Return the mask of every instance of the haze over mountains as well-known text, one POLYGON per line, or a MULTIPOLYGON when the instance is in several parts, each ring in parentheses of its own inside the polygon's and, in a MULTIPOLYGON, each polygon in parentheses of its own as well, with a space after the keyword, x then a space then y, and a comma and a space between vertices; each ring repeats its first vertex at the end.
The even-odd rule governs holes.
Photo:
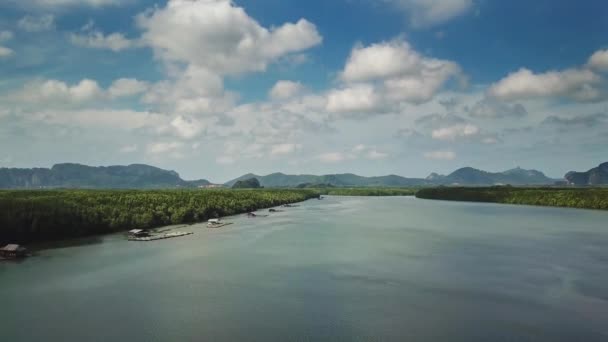
POLYGON ((467 167, 458 170, 446 176, 433 173, 426 178, 410 178, 394 175, 375 177, 365 177, 352 174, 335 174, 318 176, 314 175, 288 175, 281 173, 275 173, 264 176, 252 174, 247 174, 225 183, 226 186, 231 186, 238 181, 256 177, 264 187, 295 187, 301 184, 329 184, 340 187, 401 187, 431 185, 450 185, 454 184, 465 185, 490 185, 501 184, 524 185, 547 185, 554 184, 557 180, 545 176, 542 172, 534 170, 526 170, 518 168, 497 173, 493 173, 467 167))
MULTIPOLYGON (((182 179, 177 172, 142 164, 123 166, 94 167, 85 165, 65 163, 55 165, 51 168, 34 168, 30 169, 0 168, 0 188, 7 189, 67 188, 130 189, 193 188, 213 185, 206 179, 191 181, 182 179)), ((517 168, 501 172, 489 172, 469 167, 465 167, 457 170, 448 175, 441 175, 433 173, 426 178, 409 178, 396 175, 365 177, 350 173, 322 175, 291 175, 280 173, 275 173, 263 176, 252 174, 247 174, 225 183, 224 186, 231 187, 238 181, 256 178, 262 187, 290 187, 322 185, 329 185, 339 187, 399 187, 453 185, 476 186, 506 184, 517 185, 552 185, 561 180, 550 178, 540 171, 517 168)), ((608 184, 608 163, 603 163, 598 167, 585 172, 570 172, 564 177, 569 184, 582 186, 608 184)))
POLYGON ((92 188, 107 189, 136 188, 148 189, 155 188, 173 188, 178 187, 191 188, 211 184, 206 180, 188 181, 181 179, 178 173, 174 171, 170 171, 147 165, 137 164, 122 166, 95 167, 77 164, 66 163, 55 165, 51 168, 18 169, 14 168, 0 168, 0 188, 92 188))

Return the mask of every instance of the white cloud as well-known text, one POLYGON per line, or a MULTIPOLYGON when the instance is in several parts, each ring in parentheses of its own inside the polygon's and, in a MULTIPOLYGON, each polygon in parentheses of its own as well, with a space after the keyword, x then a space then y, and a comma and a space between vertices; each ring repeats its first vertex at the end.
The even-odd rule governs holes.
POLYGON ((147 82, 140 81, 135 79, 127 78, 120 78, 122 79, 115 80, 108 89, 108 93, 111 98, 126 97, 135 95, 140 94, 144 92, 148 89, 149 85, 147 82))
POLYGON ((391 41, 378 43, 366 47, 358 45, 353 49, 340 76, 341 80, 348 83, 374 82, 374 86, 378 88, 377 92, 383 94, 384 103, 397 103, 404 102, 416 104, 428 102, 441 90, 448 80, 455 78, 464 83, 464 77, 459 66, 455 63, 450 61, 427 57, 414 50, 409 43, 401 39, 396 39, 391 41))
POLYGON ((327 111, 334 113, 363 112, 372 111, 376 110, 380 104, 380 96, 375 91, 373 86, 366 84, 359 84, 347 88, 332 90, 327 96, 327 111))
POLYGON ((7 0, 18 6, 30 9, 42 9, 49 10, 58 9, 66 7, 77 6, 81 6, 100 7, 110 5, 118 5, 131 2, 130 0, 7 0))
POLYGON ((136 95, 144 91, 147 87, 147 83, 133 79, 119 79, 113 82, 107 90, 102 89, 96 81, 89 79, 84 79, 79 82, 71 85, 62 81, 56 80, 37 80, 29 82, 20 90, 6 97, 6 101, 21 103, 21 105, 28 106, 51 107, 63 107, 77 105, 83 105, 107 99, 113 99, 136 95))
POLYGON ((170 124, 175 130, 178 136, 187 139, 191 139, 199 135, 205 130, 206 126, 203 122, 189 117, 185 117, 180 115, 173 119, 170 124))
POLYGON ((325 163, 338 163, 346 160, 347 156, 342 153, 338 152, 331 152, 327 153, 324 153, 318 156, 317 159, 325 163))
POLYGON ((0 46, 0 58, 4 58, 12 56, 14 53, 15 52, 11 49, 6 47, 0 46))
POLYGON ((5 42, 11 40, 14 36, 13 32, 6 30, 2 30, 4 31, 0 31, 0 42, 5 42))
POLYGON ((153 84, 143 98, 143 102, 147 104, 159 105, 164 111, 169 111, 182 114, 195 115, 214 115, 225 112, 233 107, 234 95, 224 91, 222 77, 206 69, 196 67, 191 65, 184 70, 179 72, 169 80, 161 81, 153 84))
POLYGON ((427 27, 439 24, 464 14, 473 6, 473 0, 383 0, 397 6, 407 12, 411 23, 415 27, 427 27))
POLYGON ((64 82, 56 80, 34 81, 25 85, 23 89, 12 96, 15 100, 34 105, 39 104, 45 105, 52 104, 63 104, 67 105, 83 103, 98 100, 103 96, 103 91, 95 80, 83 79, 78 83, 73 85, 69 85, 64 82))
MULTIPOLYGON (((148 144, 146 152, 153 155, 158 154, 169 154, 174 153, 178 150, 183 147, 183 143, 174 141, 175 142, 161 142, 148 144)), ((173 154, 177 157, 178 155, 173 154)))
POLYGON ((599 93, 595 87, 601 81, 601 77, 590 70, 586 69, 569 69, 561 71, 552 71, 536 74, 526 68, 522 68, 516 72, 510 74, 490 87, 489 94, 497 99, 512 101, 522 99, 528 99, 548 97, 567 97, 576 100, 583 101, 596 100, 599 93))
POLYGON ((289 23, 268 29, 263 27, 246 13, 243 8, 236 6, 231 0, 208 0, 202 1, 180 0, 170 0, 165 7, 155 9, 145 12, 137 17, 137 24, 144 32, 142 36, 143 43, 153 48, 157 56, 167 62, 183 62, 207 69, 219 74, 236 74, 245 72, 265 70, 268 64, 284 56, 302 51, 321 43, 322 39, 314 24, 302 19, 295 23, 289 23))
POLYGON ((270 154, 273 156, 278 156, 291 154, 293 153, 302 147, 302 145, 298 144, 286 143, 284 144, 279 144, 272 146, 270 154))
POLYGON ((450 161, 455 159, 456 158, 456 154, 454 152, 450 151, 430 151, 432 152, 428 152, 424 153, 424 157, 427 159, 434 160, 443 160, 450 161))
POLYGON ((458 138, 476 136, 480 131, 477 126, 470 124, 459 124, 454 126, 437 129, 432 131, 432 138, 439 140, 454 140, 458 138))
POLYGON ((269 92, 270 97, 275 100, 282 100, 292 98, 297 95, 301 94, 306 88, 299 82, 283 80, 277 82, 269 92))
POLYGON ((55 16, 51 14, 46 14, 38 16, 27 15, 20 19, 17 24, 18 28, 27 32, 40 32, 53 30, 55 27, 55 16))
POLYGON ((372 149, 366 154, 366 158, 370 159, 371 160, 379 160, 387 158, 389 156, 387 153, 376 151, 378 150, 372 149))
POLYGON ((138 42, 127 38, 121 33, 113 33, 105 36, 101 31, 93 30, 85 33, 77 34, 74 33, 70 34, 70 41, 77 46, 96 49, 106 49, 117 52, 133 48, 138 46, 138 42))
POLYGON ((602 71, 608 71, 608 49, 606 50, 600 50, 594 53, 590 58, 588 62, 588 66, 597 70, 602 71))
POLYGON ((136 145, 126 145, 122 147, 121 147, 119 151, 121 153, 125 153, 125 154, 137 152, 138 150, 138 146, 136 145))

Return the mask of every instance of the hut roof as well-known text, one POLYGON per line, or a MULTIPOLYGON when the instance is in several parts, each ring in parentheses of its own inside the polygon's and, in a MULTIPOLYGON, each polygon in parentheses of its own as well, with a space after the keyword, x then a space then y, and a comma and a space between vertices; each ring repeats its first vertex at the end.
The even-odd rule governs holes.
POLYGON ((9 244, 4 247, 0 249, 0 250, 10 252, 15 252, 19 250, 20 249, 20 245, 16 244, 9 244))

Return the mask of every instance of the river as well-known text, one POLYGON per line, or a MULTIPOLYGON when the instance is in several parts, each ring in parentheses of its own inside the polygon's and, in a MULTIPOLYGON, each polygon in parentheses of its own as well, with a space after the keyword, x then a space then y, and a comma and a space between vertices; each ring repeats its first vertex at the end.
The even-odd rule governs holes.
POLYGON ((323 200, 311 200, 265 218, 231 217, 235 224, 213 231, 201 224, 179 229, 196 232, 194 235, 155 242, 129 242, 120 234, 85 240, 82 244, 62 244, 39 252, 35 256, 18 263, 0 262, 0 332, 3 341, 414 341, 608 341, 608 213, 599 211, 421 200, 413 198, 329 197, 323 200))

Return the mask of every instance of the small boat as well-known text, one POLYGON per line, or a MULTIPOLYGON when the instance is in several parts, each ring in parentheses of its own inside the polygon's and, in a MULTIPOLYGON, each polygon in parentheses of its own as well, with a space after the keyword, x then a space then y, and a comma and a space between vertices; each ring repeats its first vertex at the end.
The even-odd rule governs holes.
POLYGON ((219 219, 212 219, 208 220, 207 227, 210 228, 219 228, 230 224, 232 223, 229 223, 225 222, 218 218, 219 219))
POLYGON ((268 210, 270 211, 269 212, 273 213, 282 212, 284 211, 280 210, 279 210, 272 208, 268 210))

